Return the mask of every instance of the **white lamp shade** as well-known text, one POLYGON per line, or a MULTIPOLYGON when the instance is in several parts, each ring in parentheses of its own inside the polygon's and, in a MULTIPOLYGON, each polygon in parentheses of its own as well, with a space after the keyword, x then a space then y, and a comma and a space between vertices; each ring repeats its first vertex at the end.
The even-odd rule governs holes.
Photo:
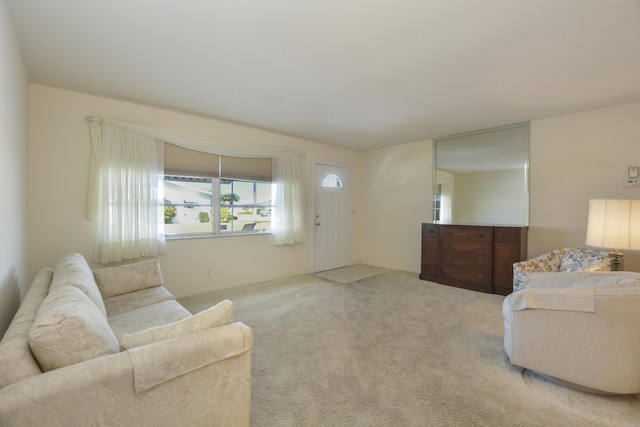
POLYGON ((640 200, 618 199, 593 199, 589 201, 589 209, 587 231, 585 244, 591 246, 605 248, 637 250, 640 249, 640 200))

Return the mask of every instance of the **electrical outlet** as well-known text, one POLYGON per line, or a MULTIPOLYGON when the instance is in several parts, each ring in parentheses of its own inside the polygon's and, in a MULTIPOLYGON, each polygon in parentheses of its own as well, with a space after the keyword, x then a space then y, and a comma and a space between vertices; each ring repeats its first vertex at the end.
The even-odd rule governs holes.
POLYGON ((627 178, 625 181, 624 187, 627 188, 638 188, 640 187, 640 183, 639 178, 627 178))

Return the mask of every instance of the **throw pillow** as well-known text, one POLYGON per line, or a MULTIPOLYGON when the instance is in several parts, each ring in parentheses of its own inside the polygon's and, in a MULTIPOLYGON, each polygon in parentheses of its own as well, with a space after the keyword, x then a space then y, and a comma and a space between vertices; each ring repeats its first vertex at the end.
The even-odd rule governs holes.
POLYGON ((92 272, 89 266, 83 256, 77 253, 74 253, 63 256, 57 263, 54 268, 54 275, 50 287, 50 293, 66 286, 72 286, 78 288, 88 296, 98 308, 105 318, 107 317, 106 310, 103 299, 92 272))
POLYGON ((216 305, 193 316, 167 325, 151 328, 143 331, 122 336, 120 344, 123 350, 129 349, 173 338, 206 329, 230 324, 233 320, 233 303, 228 300, 224 300, 216 305))
POLYGON ((152 259, 136 263, 99 269, 93 271, 98 286, 103 298, 109 298, 114 296, 154 287, 163 285, 163 280, 158 259, 152 259))
POLYGON ((106 319, 88 297, 80 290, 72 286, 65 286, 51 293, 46 297, 38 311, 35 321, 28 335, 29 346, 43 371, 48 371, 119 351, 119 344, 106 319))

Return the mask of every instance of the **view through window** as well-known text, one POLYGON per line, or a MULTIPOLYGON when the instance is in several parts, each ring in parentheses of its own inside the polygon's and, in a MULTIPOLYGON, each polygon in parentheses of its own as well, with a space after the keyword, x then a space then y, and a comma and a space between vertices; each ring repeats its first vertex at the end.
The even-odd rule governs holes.
POLYGON ((218 235, 266 231, 271 229, 271 216, 273 208, 271 182, 232 179, 171 175, 165 175, 164 186, 164 196, 165 204, 164 211, 165 233, 168 237, 177 236, 218 235))

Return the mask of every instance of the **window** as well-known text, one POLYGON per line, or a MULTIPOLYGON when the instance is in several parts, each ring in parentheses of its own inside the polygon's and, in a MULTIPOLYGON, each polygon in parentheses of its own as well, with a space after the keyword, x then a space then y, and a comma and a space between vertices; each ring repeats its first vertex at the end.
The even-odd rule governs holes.
POLYGON ((434 223, 439 223, 440 221, 441 203, 441 186, 442 185, 438 184, 434 186, 433 212, 433 217, 434 223))
POLYGON ((254 181, 165 175, 165 232, 166 236, 224 234, 266 231, 271 229, 271 212, 273 208, 271 194, 271 183, 254 181))
POLYGON ((324 177, 324 178, 322 182, 322 187, 335 188, 341 188, 342 186, 342 182, 337 174, 329 174, 324 177))
POLYGON ((274 208, 272 194, 271 171, 271 159, 241 158, 202 153, 173 146, 165 145, 164 212, 165 233, 167 237, 201 236, 264 232, 271 230, 271 214, 274 208))

